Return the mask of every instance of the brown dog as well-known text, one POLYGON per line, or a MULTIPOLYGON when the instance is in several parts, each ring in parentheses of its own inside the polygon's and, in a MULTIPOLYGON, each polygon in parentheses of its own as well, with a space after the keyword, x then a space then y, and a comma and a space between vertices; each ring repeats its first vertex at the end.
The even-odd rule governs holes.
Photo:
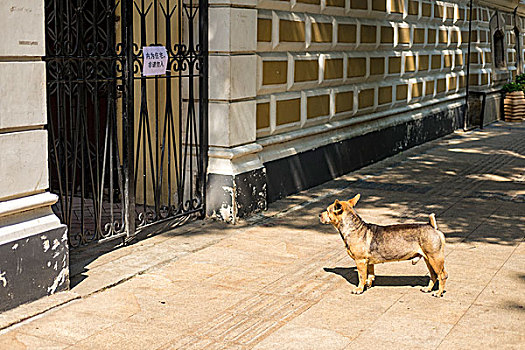
POLYGON ((421 289, 425 293, 431 292, 436 281, 439 280, 439 290, 431 294, 436 297, 441 297, 444 291, 445 283, 448 276, 444 267, 444 254, 445 238, 443 233, 437 229, 437 225, 434 214, 430 214, 430 223, 419 223, 388 225, 384 226, 367 223, 359 217, 354 208, 360 197, 359 194, 349 201, 336 201, 320 214, 320 219, 323 224, 332 224, 339 232, 345 244, 347 251, 351 258, 355 260, 359 277, 359 285, 351 292, 355 294, 361 294, 366 286, 370 288, 375 278, 374 271, 374 264, 396 261, 412 260, 414 265, 422 256, 430 272, 430 281, 428 287, 421 289))

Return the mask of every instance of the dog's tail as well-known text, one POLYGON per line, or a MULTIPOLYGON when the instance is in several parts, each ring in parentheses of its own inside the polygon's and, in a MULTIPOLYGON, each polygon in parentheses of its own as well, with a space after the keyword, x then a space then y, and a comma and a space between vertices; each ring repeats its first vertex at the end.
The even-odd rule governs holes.
POLYGON ((437 222, 435 216, 434 212, 433 214, 432 212, 429 216, 430 224, 433 228, 437 230, 438 229, 437 222))

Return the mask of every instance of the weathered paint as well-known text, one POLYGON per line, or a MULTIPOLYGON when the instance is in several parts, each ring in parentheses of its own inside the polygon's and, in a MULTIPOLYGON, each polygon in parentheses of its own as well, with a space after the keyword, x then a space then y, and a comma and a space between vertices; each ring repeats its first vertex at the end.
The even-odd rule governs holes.
POLYGON ((266 209, 266 173, 265 169, 257 169, 246 173, 235 175, 208 174, 208 181, 207 204, 207 215, 227 222, 234 223, 245 215, 266 209))
POLYGON ((0 312, 10 309, 19 305, 69 288, 69 260, 66 227, 61 225, 60 227, 43 233, 0 245, 0 312))

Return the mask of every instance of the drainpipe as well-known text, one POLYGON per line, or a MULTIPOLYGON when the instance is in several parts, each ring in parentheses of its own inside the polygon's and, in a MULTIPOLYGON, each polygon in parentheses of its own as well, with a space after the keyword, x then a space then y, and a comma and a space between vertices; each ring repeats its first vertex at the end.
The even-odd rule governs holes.
POLYGON ((514 31, 516 43, 517 63, 516 61, 517 69, 517 73, 518 75, 523 73, 523 61, 520 42, 520 26, 518 26, 518 22, 520 19, 518 15, 517 16, 517 12, 519 5, 517 5, 513 12, 514 18, 515 27, 514 25, 514 31))
POLYGON ((468 121, 469 103, 469 99, 470 65, 471 42, 472 13, 473 0, 470 0, 469 9, 469 23, 468 40, 467 59, 467 63, 466 86, 466 102, 464 114, 464 121, 463 130, 467 132, 468 126, 468 121))

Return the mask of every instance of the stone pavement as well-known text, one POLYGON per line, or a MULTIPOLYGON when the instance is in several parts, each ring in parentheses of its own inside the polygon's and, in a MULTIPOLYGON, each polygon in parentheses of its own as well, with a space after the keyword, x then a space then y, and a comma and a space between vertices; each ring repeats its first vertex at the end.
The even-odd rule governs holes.
POLYGON ((0 315, 0 349, 358 349, 416 349, 525 348, 525 123, 515 124, 498 123, 482 130, 454 134, 412 149, 312 189, 274 203, 269 210, 235 226, 214 222, 197 222, 144 240, 136 244, 108 252, 95 259, 77 259, 72 290, 23 306, 0 315), (356 209, 365 220, 383 224, 404 221, 426 221, 430 212, 436 213, 438 225, 447 237, 446 265, 449 275, 445 296, 439 300, 418 290, 429 281, 426 266, 421 262, 413 267, 409 261, 376 266, 376 285, 358 297, 349 293, 358 280, 354 263, 346 254, 340 238, 333 228, 319 224, 318 214, 335 199, 348 199, 356 193, 362 194, 356 209))

